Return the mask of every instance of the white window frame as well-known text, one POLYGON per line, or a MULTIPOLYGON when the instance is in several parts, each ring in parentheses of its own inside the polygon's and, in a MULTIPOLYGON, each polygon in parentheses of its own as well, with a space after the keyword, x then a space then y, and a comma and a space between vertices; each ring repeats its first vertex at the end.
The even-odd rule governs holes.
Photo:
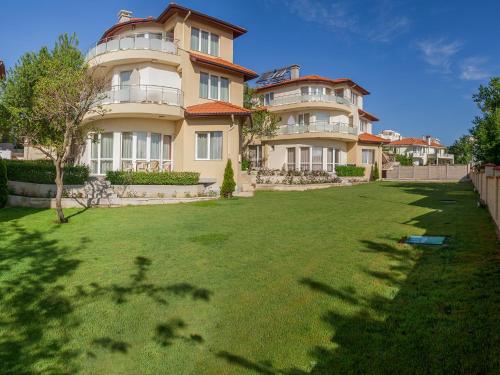
POLYGON ((205 99, 209 99, 222 101, 221 96, 221 83, 222 79, 226 79, 228 83, 228 95, 227 102, 231 101, 230 100, 231 94, 231 81, 228 77, 220 76, 206 72, 200 72, 200 78, 199 82, 200 88, 199 90, 200 98, 205 99), (206 98, 201 96, 201 80, 202 74, 204 74, 208 75, 208 91, 207 96, 206 98), (211 85, 212 77, 217 77, 218 81, 217 88, 217 97, 215 98, 211 96, 211 85))
MULTIPOLYGON (((101 171, 101 161, 109 161, 114 162, 114 157, 110 158, 101 158, 101 136, 104 132, 104 134, 109 134, 113 135, 115 133, 107 131, 100 133, 89 133, 89 163, 90 169, 92 166, 92 162, 95 161, 97 162, 97 173, 93 173, 92 175, 105 175, 101 171), (92 143, 97 135, 97 158, 92 158, 92 143)), ((114 155, 115 146, 115 141, 113 136, 113 149, 112 155, 114 155)))
POLYGON ((267 106, 272 105, 272 103, 274 100, 274 92, 269 92, 264 94, 264 105, 267 106))
POLYGON ((368 121, 361 119, 360 120, 360 132, 364 132, 368 133, 368 121))
POLYGON ((195 160, 200 161, 219 161, 224 159, 224 133, 225 132, 216 130, 214 131, 196 131, 195 134, 195 160), (222 134, 221 153, 221 158, 219 159, 211 159, 210 156, 211 143, 212 133, 215 133, 218 132, 222 134), (198 158, 198 134, 208 134, 207 141, 207 158, 198 158))
MULTIPOLYGON (((203 31, 204 32, 208 33, 208 54, 214 56, 219 57, 220 55, 220 46, 221 38, 220 34, 212 33, 204 29, 192 26, 191 28, 190 39, 192 36, 193 29, 198 31, 198 49, 195 49, 195 51, 206 53, 201 51, 201 47, 202 39, 201 37, 203 31), (213 54, 211 50, 211 41, 212 35, 214 35, 218 37, 218 49, 217 54, 213 54)), ((192 43, 190 40, 190 48, 192 48, 192 43)))
POLYGON ((351 101, 353 105, 358 106, 358 99, 359 95, 351 90, 351 101))
POLYGON ((374 165, 375 163, 375 150, 371 149, 363 149, 361 150, 362 154, 362 161, 361 159, 362 164, 369 165, 374 165), (372 161, 370 162, 365 162, 363 156, 363 155, 365 151, 370 153, 372 157, 372 161))

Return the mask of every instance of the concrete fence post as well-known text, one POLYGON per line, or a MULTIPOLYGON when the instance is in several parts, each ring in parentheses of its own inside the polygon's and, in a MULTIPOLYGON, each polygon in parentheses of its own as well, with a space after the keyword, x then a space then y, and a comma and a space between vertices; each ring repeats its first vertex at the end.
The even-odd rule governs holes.
POLYGON ((445 164, 445 179, 448 180, 448 164, 445 164))
POLYGON ((416 177, 416 166, 413 166, 413 178, 415 181, 416 177))
POLYGON ((402 165, 398 166, 398 174, 397 177, 399 181, 400 177, 401 166, 402 165))
POLYGON ((430 167, 431 166, 427 165, 427 179, 430 180, 430 167))

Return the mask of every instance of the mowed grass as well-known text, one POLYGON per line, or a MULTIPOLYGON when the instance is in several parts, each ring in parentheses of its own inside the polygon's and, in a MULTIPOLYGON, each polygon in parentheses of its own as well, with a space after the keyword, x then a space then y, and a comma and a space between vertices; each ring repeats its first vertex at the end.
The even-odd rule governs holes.
POLYGON ((469 184, 376 183, 307 192, 260 192, 253 198, 162 206, 77 210, 69 210, 70 224, 54 225, 54 211, 13 208, 0 210, 0 374, 266 374, 412 374, 499 374, 500 365, 500 255, 494 227, 486 209, 476 207, 476 197, 469 184), (414 247, 398 243, 401 237, 413 234, 450 235, 447 247, 414 247))

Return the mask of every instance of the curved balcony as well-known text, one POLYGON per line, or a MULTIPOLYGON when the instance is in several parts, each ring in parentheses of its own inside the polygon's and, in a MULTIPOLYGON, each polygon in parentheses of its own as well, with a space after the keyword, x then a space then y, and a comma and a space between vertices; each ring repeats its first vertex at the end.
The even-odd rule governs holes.
MULTIPOLYGON (((145 117, 162 118, 170 120, 177 120, 183 118, 183 92, 177 88, 153 85, 142 85, 125 85, 113 86, 108 90, 103 92, 102 96, 97 105, 101 105, 105 112, 104 117, 145 117)), ((96 114, 91 114, 85 119, 96 119, 102 115, 96 114)))
POLYGON ((291 94, 276 97, 269 103, 267 105, 271 111, 276 112, 281 111, 285 111, 298 108, 336 108, 347 112, 351 112, 351 102, 346 98, 334 95, 314 94, 291 94))
POLYGON ((356 141, 358 137, 358 128, 350 126, 346 123, 336 122, 332 123, 326 122, 312 122, 307 124, 284 125, 278 130, 278 135, 272 138, 266 138, 269 139, 275 139, 279 140, 284 139, 319 138, 324 138, 337 139, 347 141, 356 141))
POLYGON ((90 66, 120 64, 144 61, 158 61, 177 66, 180 64, 180 57, 178 51, 178 40, 169 38, 160 39, 150 34, 145 33, 122 36, 115 36, 101 40, 89 49, 86 55, 86 59, 90 66))

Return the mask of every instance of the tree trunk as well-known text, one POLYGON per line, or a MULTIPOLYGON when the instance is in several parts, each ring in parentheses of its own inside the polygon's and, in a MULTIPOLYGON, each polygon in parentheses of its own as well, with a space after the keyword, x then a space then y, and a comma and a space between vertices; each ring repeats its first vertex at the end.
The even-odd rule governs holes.
POLYGON ((67 221, 64 215, 62 208, 63 181, 63 175, 64 173, 63 168, 62 161, 57 158, 54 162, 56 170, 56 176, 55 180, 56 186, 56 211, 58 218, 59 223, 66 223, 67 221))

